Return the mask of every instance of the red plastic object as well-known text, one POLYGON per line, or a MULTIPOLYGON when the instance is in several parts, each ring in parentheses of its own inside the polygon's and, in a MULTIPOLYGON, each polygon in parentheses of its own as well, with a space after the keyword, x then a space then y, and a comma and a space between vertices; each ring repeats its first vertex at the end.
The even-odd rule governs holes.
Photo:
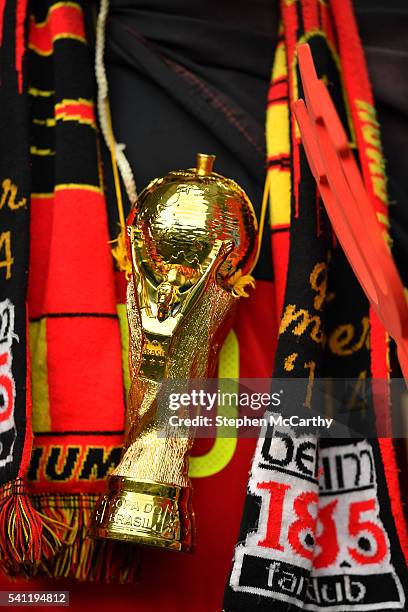
POLYGON ((348 144, 348 139, 326 86, 317 76, 309 44, 298 45, 299 68, 306 101, 300 99, 294 102, 293 108, 309 164, 320 191, 327 212, 338 239, 367 297, 387 331, 397 344, 399 361, 405 380, 408 385, 408 307, 402 282, 363 182, 358 166, 348 144))

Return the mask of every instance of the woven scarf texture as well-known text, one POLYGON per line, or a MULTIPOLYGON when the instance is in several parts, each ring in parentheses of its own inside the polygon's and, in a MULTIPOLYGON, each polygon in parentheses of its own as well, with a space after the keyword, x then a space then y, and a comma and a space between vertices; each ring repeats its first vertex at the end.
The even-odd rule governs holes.
MULTIPOLYGON (((303 0, 299 2, 283 1, 282 6, 282 35, 276 51, 268 102, 267 131, 268 169, 271 174, 271 224, 277 311, 282 313, 276 354, 274 376, 303 378, 336 377, 362 379, 388 376, 388 339, 357 282, 342 251, 334 237, 306 159, 290 104, 303 95, 297 62, 296 45, 305 42, 310 45, 319 78, 325 80, 352 145, 356 150, 368 192, 386 237, 388 229, 386 180, 379 131, 363 54, 350 3, 333 0, 328 3, 303 0)), ((405 609, 407 582, 406 564, 407 534, 400 499, 393 446, 390 439, 333 440, 291 437, 289 432, 272 432, 265 429, 259 438, 252 465, 240 532, 224 602, 226 612, 238 610, 342 610, 405 609), (302 458, 306 448, 308 457, 305 464, 302 458), (293 452, 286 452, 293 444, 293 452)), ((375 432, 375 405, 370 405, 365 418, 375 432)))
POLYGON ((2 142, 17 158, 2 154, 3 219, 8 231, 4 238, 11 243, 12 270, 9 283, 1 284, 8 297, 2 303, 2 324, 6 337, 4 365, 10 390, 2 431, 4 460, 1 501, 1 541, 2 563, 9 573, 90 579, 131 579, 138 557, 123 546, 99 543, 85 537, 92 510, 108 472, 119 460, 123 436, 124 394, 120 324, 116 294, 94 106, 95 79, 92 59, 86 40, 83 6, 74 2, 32 2, 29 15, 23 3, 8 2, 2 7, 3 31, 1 70, 9 69, 10 74, 2 74, 2 142), (55 45, 55 40, 63 40, 65 44, 55 45), (35 408, 30 415, 31 399, 35 408))
MULTIPOLYGON (((92 53, 88 44, 85 1, 59 2, 52 0, 0 0, 0 256, 0 381, 3 399, 0 414, 0 563, 7 575, 36 576, 131 582, 137 579, 140 555, 130 546, 92 541, 86 534, 95 501, 104 489, 106 478, 119 460, 123 441, 125 399, 129 384, 124 274, 115 270, 110 241, 117 237, 117 223, 107 216, 105 174, 109 173, 96 118, 96 87, 92 53)), ((386 333, 370 307, 333 234, 307 163, 289 104, 302 94, 296 56, 296 43, 309 42, 319 76, 324 77, 357 156, 371 200, 386 235, 388 231, 386 182, 379 131, 363 54, 349 0, 281 0, 281 33, 276 50, 267 107, 267 170, 270 174, 270 197, 274 312, 263 313, 264 321, 270 315, 277 342, 274 375, 278 377, 389 377, 390 349, 386 333)), ((261 610, 405 610, 407 584, 408 541, 392 440, 322 441, 308 439, 308 466, 276 464, 277 441, 260 436, 253 459, 239 537, 225 594, 225 612, 261 610), (347 461, 359 463, 359 482, 351 482, 347 461)), ((377 408, 374 404, 366 418, 373 422, 377 408)))

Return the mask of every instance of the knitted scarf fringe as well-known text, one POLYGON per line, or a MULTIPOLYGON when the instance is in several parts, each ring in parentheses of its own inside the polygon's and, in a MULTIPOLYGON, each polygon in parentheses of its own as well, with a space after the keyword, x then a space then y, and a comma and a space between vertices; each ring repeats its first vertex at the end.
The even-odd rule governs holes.
POLYGON ((81 581, 97 581, 127 583, 134 582, 137 578, 140 562, 139 552, 135 547, 121 543, 95 540, 88 537, 88 530, 98 495, 90 494, 46 494, 29 496, 23 480, 20 478, 0 488, 0 568, 11 579, 17 576, 29 578, 37 577, 72 578, 81 581))
POLYGON ((57 552, 61 545, 59 531, 63 526, 52 518, 41 514, 32 504, 27 492, 24 480, 20 477, 0 487, 0 566, 8 573, 15 573, 17 567, 37 565, 41 559, 49 559, 57 552))

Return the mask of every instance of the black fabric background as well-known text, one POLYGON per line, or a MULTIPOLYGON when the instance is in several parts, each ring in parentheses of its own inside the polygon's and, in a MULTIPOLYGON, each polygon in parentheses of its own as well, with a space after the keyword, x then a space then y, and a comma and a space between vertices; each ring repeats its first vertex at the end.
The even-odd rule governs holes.
MULTIPOLYGON (((12 344, 12 373, 15 381, 16 393, 14 415, 15 429, 0 433, 0 458, 4 458, 10 451, 10 446, 14 440, 13 460, 0 469, 0 485, 16 478, 19 470, 26 434, 26 300, 29 239, 29 204, 30 182, 29 147, 29 109, 26 91, 19 93, 15 60, 15 0, 9 0, 5 4, 2 43, 0 49, 0 197, 4 179, 10 179, 17 188, 16 202, 26 197, 27 204, 17 210, 10 210, 7 199, 0 210, 0 233, 10 231, 12 255, 14 259, 11 268, 11 278, 6 279, 6 267, 0 267, 0 302, 7 298, 15 305, 14 340, 12 344)), ((4 261, 5 253, 2 247, 0 260, 4 261)), ((4 351, 0 343, 0 354, 4 351)), ((2 407, 4 400, 1 396, 2 407)))
MULTIPOLYGON (((278 29, 279 9, 277 0, 226 0, 216 3, 180 0, 111 0, 107 29, 106 60, 115 133, 118 141, 126 143, 126 153, 134 171, 139 191, 152 179, 174 169, 192 166, 198 150, 216 153, 218 171, 237 180, 244 188, 259 212, 264 179, 264 131, 266 99, 278 29), (234 126, 234 118, 244 127, 240 132, 234 126), (229 118, 223 110, 224 106, 229 107, 229 118)), ((404 265, 408 256, 408 181, 405 161, 408 155, 408 82, 406 77, 408 66, 408 5, 404 0, 355 0, 356 15, 366 56, 382 133, 392 204, 390 208, 395 258, 407 286, 408 274, 404 265)), ((271 279, 269 239, 266 235, 260 261, 255 272, 256 278, 271 279)), ((111 219, 116 228, 115 203, 112 192, 111 219)))

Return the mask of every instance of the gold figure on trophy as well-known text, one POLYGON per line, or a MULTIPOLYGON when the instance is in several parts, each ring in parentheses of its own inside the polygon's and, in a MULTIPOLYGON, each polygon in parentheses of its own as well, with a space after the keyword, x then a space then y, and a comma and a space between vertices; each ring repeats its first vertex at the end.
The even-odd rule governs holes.
POLYGON ((243 190, 233 181, 213 172, 214 155, 197 154, 197 168, 171 172, 163 178, 153 180, 141 194, 128 222, 133 274, 128 283, 127 308, 130 336, 130 366, 132 383, 128 398, 126 421, 126 440, 122 459, 108 480, 107 490, 96 505, 91 532, 93 537, 123 540, 181 551, 190 551, 194 544, 194 516, 191 505, 191 486, 188 476, 188 454, 193 442, 192 437, 169 426, 170 410, 158 410, 158 393, 162 380, 184 380, 209 377, 214 374, 219 350, 231 326, 237 297, 245 294, 245 285, 254 281, 249 275, 255 260, 258 238, 256 217, 251 203, 243 190))

